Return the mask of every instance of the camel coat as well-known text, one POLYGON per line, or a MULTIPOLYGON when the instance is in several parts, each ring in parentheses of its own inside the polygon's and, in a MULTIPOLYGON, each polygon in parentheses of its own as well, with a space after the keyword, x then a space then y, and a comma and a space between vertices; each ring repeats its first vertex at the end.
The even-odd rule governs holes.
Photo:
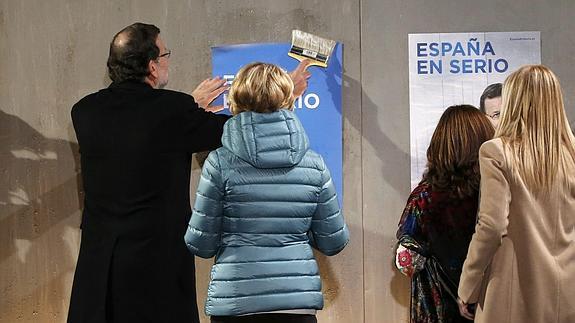
POLYGON ((494 139, 483 144, 480 150, 481 184, 481 197, 477 224, 463 269, 458 292, 461 299, 468 303, 477 303, 475 322, 560 323, 575 322, 575 192, 574 167, 570 165, 570 179, 561 173, 549 195, 538 196, 528 190, 523 180, 518 176, 512 176, 509 165, 505 160, 502 139, 494 139))

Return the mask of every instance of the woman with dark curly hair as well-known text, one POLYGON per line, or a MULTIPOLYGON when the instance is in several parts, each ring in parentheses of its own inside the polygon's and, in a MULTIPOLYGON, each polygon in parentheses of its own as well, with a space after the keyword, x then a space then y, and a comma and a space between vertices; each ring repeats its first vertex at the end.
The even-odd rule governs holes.
POLYGON ((487 117, 475 107, 468 105, 458 105, 447 108, 441 117, 432 137, 427 153, 428 164, 422 180, 410 195, 400 221, 397 233, 398 243, 395 262, 399 271, 411 278, 411 301, 410 322, 467 322, 459 313, 457 303, 457 288, 463 264, 474 229, 478 205, 480 176, 479 171, 478 154, 481 144, 494 136, 494 130, 487 117))

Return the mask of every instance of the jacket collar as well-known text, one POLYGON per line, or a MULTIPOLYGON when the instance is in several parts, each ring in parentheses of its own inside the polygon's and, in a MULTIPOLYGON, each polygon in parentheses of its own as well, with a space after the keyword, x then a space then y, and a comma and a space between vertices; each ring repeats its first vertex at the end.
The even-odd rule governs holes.
POLYGON ((141 81, 131 80, 125 80, 127 81, 117 82, 112 82, 109 86, 109 88, 114 89, 134 89, 138 90, 139 89, 143 90, 148 89, 154 89, 150 85, 146 83, 141 81))

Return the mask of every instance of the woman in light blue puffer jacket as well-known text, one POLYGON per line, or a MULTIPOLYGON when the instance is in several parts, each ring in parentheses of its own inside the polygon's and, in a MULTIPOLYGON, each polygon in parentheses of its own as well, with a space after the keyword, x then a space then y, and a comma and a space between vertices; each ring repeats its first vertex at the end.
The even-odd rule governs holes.
POLYGON ((203 258, 216 257, 212 269, 205 310, 213 322, 316 322, 315 312, 323 307, 320 276, 311 246, 328 255, 335 255, 344 248, 349 239, 349 233, 344 221, 330 174, 321 156, 309 148, 308 139, 300 122, 294 113, 287 109, 293 106, 293 83, 288 74, 275 65, 263 63, 254 63, 244 67, 238 73, 229 92, 229 103, 234 116, 225 125, 222 140, 223 147, 211 152, 205 162, 197 191, 194 209, 184 241, 192 253, 203 258))

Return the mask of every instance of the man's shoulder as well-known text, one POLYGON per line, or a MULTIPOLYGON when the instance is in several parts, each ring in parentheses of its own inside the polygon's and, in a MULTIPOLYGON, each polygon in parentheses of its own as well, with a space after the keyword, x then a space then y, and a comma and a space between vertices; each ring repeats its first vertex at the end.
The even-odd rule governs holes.
POLYGON ((88 102, 96 98, 103 93, 103 91, 107 90, 106 88, 93 92, 86 95, 77 101, 76 105, 88 102))
POLYGON ((125 98, 127 96, 132 96, 135 98, 149 99, 150 97, 169 98, 173 99, 190 100, 194 101, 193 97, 189 94, 182 92, 174 90, 164 89, 150 89, 146 91, 140 91, 142 90, 125 92, 121 91, 117 91, 113 88, 107 87, 109 88, 104 88, 92 93, 88 94, 78 101, 78 103, 85 103, 94 100, 108 98, 112 98, 116 96, 121 96, 125 98))
POLYGON ((89 106, 93 105, 98 101, 98 97, 103 94, 101 93, 107 89, 101 89, 101 90, 88 94, 83 97, 76 102, 72 107, 72 113, 76 112, 77 111, 81 108, 85 106, 89 106))
POLYGON ((174 90, 164 89, 155 89, 154 92, 159 96, 168 98, 176 100, 180 100, 189 101, 195 102, 194 98, 189 94, 182 92, 174 90))
POLYGON ((109 88, 105 88, 96 92, 86 95, 73 105, 72 112, 79 110, 86 109, 90 107, 100 107, 109 105, 124 104, 133 104, 139 107, 147 105, 147 104, 157 106, 170 105, 173 107, 183 107, 188 108, 196 104, 193 97, 189 94, 173 90, 161 89, 152 89, 151 91, 125 92, 119 92, 109 88))

